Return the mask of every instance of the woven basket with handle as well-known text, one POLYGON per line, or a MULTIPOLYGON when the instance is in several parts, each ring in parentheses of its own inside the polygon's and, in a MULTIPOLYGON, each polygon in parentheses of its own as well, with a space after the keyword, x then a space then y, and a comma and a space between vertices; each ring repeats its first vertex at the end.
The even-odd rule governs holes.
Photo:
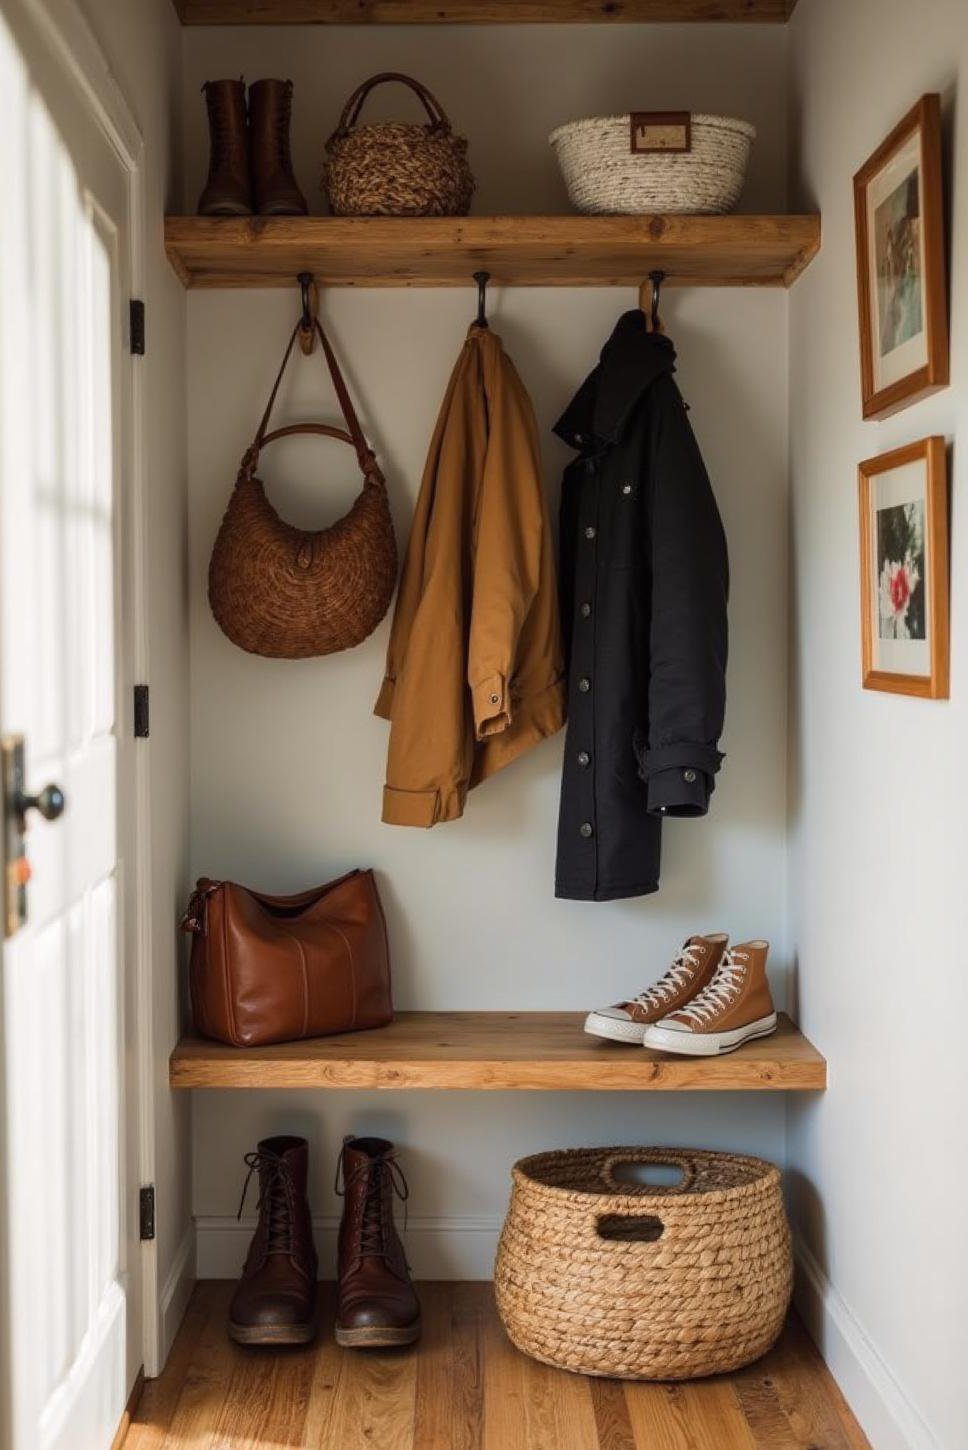
POLYGON ((402 73, 388 72, 375 75, 359 86, 346 103, 338 126, 326 143, 327 156, 322 185, 335 215, 449 216, 468 213, 475 182, 467 162, 467 141, 453 133, 448 118, 436 98, 422 84, 402 73), (372 88, 390 81, 400 82, 412 88, 427 111, 428 123, 379 122, 357 125, 361 109, 372 88))
POLYGON ((782 1326, 792 1290, 791 1242, 776 1167, 761 1159, 725 1153, 663 1148, 607 1148, 550 1152, 523 1159, 514 1166, 511 1206, 501 1234, 495 1271, 497 1307, 512 1342, 530 1356, 568 1370, 617 1378, 678 1380, 735 1370, 763 1355, 774 1343, 782 1326), (662 1165, 673 1169, 679 1181, 668 1187, 629 1180, 640 1165, 662 1165))
POLYGON ((209 563, 209 598, 213 614, 225 634, 242 649, 263 656, 295 659, 329 654, 360 644, 373 630, 388 610, 396 579, 397 557, 396 544, 383 476, 363 434, 331 346, 317 320, 316 327, 347 429, 316 423, 293 424, 267 432, 269 417, 301 323, 294 329, 254 440, 244 457, 209 563), (263 482, 256 474, 262 449, 279 438, 304 432, 337 439, 354 447, 363 477, 363 488, 347 514, 326 529, 303 531, 282 520, 267 498, 263 482))

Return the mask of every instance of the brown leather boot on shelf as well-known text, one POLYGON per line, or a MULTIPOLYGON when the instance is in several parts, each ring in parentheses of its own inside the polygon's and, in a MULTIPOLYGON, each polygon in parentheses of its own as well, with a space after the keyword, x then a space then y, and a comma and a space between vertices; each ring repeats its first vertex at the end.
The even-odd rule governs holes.
POLYGON ((238 1343, 254 1345, 300 1344, 311 1340, 316 1332, 317 1258, 313 1242, 311 1218, 306 1195, 308 1145, 303 1138, 283 1136, 261 1140, 256 1151, 245 1156, 249 1172, 243 1191, 243 1199, 253 1172, 259 1171, 259 1221, 250 1246, 240 1282, 231 1302, 228 1331, 238 1343))
POLYGON ((307 203, 297 184, 293 173, 290 146, 290 127, 293 89, 291 81, 264 79, 252 84, 249 89, 249 129, 250 159, 255 208, 259 215, 302 215, 308 212, 307 203))
POLYGON ((345 1197, 338 1244, 338 1297, 335 1335, 338 1345, 352 1347, 385 1347, 412 1344, 420 1335, 420 1307, 412 1285, 403 1247, 395 1228, 393 1217, 393 1193, 405 1201, 409 1192, 391 1143, 382 1138, 345 1138, 337 1175, 336 1190, 345 1197))
POLYGON ((198 203, 198 214, 205 216, 239 216, 252 214, 252 192, 250 174, 245 89, 242 79, 209 81, 202 88, 206 98, 210 135, 210 164, 207 182, 198 203))

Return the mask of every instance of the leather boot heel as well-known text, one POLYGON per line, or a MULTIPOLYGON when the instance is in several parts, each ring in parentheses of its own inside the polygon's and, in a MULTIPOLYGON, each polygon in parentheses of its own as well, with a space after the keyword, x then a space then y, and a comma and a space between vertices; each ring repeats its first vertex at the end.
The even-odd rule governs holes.
POLYGON ((421 1329, 419 1317, 413 1325, 402 1327, 379 1326, 352 1328, 342 1328, 337 1324, 335 1331, 336 1343, 342 1347, 365 1348, 409 1346, 420 1338, 421 1329))

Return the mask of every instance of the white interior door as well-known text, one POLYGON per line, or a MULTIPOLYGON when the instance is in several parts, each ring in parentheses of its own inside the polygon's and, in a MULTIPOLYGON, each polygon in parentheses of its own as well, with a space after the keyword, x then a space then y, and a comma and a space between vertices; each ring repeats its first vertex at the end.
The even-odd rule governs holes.
POLYGON ((135 1266, 126 1262, 123 1039, 120 952, 123 885, 120 861, 118 705, 122 683, 118 482, 125 369, 122 317, 126 312, 127 182, 123 167, 81 98, 36 36, 10 16, 0 19, 0 196, 0 735, 24 735, 28 793, 53 780, 63 789, 67 808, 56 822, 28 812, 29 917, 4 943, 2 956, 3 1204, 7 1437, 14 1450, 107 1450, 122 1414, 127 1390, 126 1339, 135 1266))

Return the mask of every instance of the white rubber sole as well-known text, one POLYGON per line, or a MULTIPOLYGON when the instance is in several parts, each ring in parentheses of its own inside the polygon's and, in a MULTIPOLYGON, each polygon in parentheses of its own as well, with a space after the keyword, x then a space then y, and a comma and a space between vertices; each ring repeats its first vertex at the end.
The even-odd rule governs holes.
POLYGON ((611 1017, 594 1010, 585 1018, 584 1030, 587 1034, 622 1043, 637 1045, 642 1045, 647 1026, 631 1021, 611 1017))
POLYGON ((770 1035, 776 1030, 778 1016, 775 1012, 729 1032, 717 1033, 702 1033, 664 1028, 657 1024, 644 1028, 643 1043, 646 1047, 680 1055, 695 1056, 716 1056, 733 1051, 748 1041, 770 1035))

